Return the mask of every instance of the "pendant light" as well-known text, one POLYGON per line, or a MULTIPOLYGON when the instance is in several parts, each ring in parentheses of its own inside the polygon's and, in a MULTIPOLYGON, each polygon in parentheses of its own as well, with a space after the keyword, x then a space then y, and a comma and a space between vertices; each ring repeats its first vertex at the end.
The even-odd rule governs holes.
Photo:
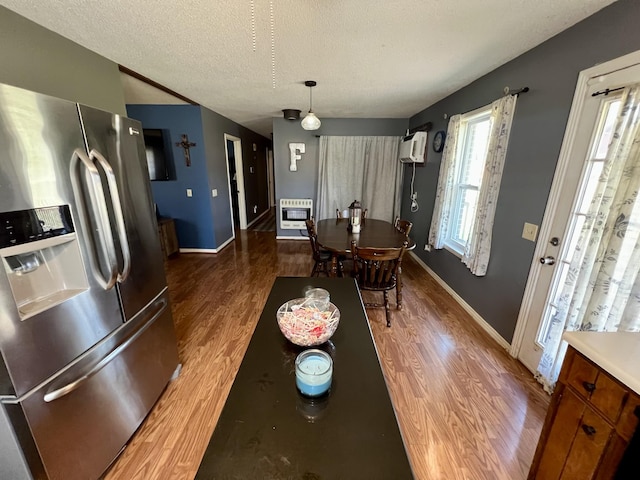
POLYGON ((317 83, 314 81, 305 81, 305 86, 309 87, 310 91, 310 105, 309 112, 301 122, 302 128, 306 130, 317 130, 321 126, 321 122, 316 116, 313 112, 312 107, 312 87, 316 86, 317 83))

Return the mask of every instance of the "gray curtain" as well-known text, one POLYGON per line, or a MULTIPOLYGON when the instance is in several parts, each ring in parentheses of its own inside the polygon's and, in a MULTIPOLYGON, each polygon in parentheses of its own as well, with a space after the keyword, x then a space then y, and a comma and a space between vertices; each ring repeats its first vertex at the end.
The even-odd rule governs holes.
POLYGON ((400 213, 403 173, 402 165, 399 161, 398 154, 401 137, 389 136, 320 136, 318 182, 318 200, 317 211, 318 219, 333 218, 336 214, 336 209, 344 210, 356 199, 360 201, 363 209, 368 209, 368 217, 392 222, 400 213))

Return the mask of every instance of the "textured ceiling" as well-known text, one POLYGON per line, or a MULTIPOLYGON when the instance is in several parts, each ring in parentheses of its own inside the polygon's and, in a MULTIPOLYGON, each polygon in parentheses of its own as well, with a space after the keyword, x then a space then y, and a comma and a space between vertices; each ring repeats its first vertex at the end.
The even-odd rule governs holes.
MULTIPOLYGON (((296 108, 306 112, 309 107, 309 90, 303 82, 311 78, 319 83, 313 90, 313 108, 319 118, 407 118, 609 4, 614 0, 321 0, 146 0, 91 0, 0 0, 2 5, 261 134, 270 136, 273 117, 281 117, 282 108, 296 108)), ((125 96, 130 103, 180 103, 163 96, 156 98, 149 88, 140 88, 140 82, 127 80, 125 96)))

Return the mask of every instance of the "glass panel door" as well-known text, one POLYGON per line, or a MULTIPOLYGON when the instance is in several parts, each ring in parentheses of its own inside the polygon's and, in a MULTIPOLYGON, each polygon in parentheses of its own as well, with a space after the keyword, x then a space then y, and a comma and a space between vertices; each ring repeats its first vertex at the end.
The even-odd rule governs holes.
POLYGON ((557 314, 558 301, 569 270, 569 266, 576 253, 576 247, 587 213, 588 209, 591 204, 613 134, 613 130, 621 105, 621 92, 616 95, 609 95, 601 99, 597 122, 577 195, 574 207, 571 212, 567 229, 567 235, 564 241, 565 246, 561 251, 561 256, 557 261, 557 265, 549 295, 549 301, 536 337, 536 342, 540 348, 544 348, 552 318, 557 314))

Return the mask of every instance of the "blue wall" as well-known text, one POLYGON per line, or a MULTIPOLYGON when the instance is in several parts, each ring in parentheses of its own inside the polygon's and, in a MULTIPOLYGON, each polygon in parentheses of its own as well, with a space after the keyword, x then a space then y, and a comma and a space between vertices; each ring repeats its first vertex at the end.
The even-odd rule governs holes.
POLYGON ((212 213, 209 190, 206 151, 202 125, 201 107, 190 105, 127 105, 128 116, 142 122, 144 128, 162 129, 169 133, 170 150, 175 174, 175 180, 151 182, 153 196, 161 216, 174 218, 180 247, 185 248, 212 249, 217 247, 214 231, 215 220, 212 213), (181 142, 181 134, 187 134, 190 142, 197 143, 190 149, 191 167, 186 167, 183 148, 176 146, 176 142, 181 142), (186 189, 191 189, 193 196, 189 198, 186 194, 186 189))

